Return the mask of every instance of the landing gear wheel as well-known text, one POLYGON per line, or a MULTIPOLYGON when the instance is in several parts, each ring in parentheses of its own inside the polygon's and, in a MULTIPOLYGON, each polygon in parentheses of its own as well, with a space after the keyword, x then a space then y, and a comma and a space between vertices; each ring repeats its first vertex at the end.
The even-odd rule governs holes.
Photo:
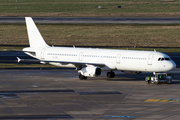
POLYGON ((114 78, 115 77, 115 73, 113 72, 112 71, 112 76, 110 77, 114 78))
POLYGON ((84 80, 88 78, 86 77, 81 74, 79 74, 79 78, 80 80, 84 80))
POLYGON ((111 71, 112 72, 107 72, 107 78, 114 78, 115 77, 115 73, 111 71))
POLYGON ((111 78, 111 73, 109 72, 107 72, 107 78, 111 78))

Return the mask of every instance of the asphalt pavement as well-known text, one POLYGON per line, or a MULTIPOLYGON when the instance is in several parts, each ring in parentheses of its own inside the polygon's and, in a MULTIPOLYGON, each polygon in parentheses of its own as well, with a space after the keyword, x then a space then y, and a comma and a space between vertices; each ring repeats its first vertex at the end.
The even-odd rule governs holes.
POLYGON ((130 74, 126 74, 116 70, 116 78, 106 78, 106 72, 103 71, 100 77, 93 78, 89 78, 86 80, 79 80, 77 71, 70 69, 33 70, 31 69, 21 70, 17 69, 13 70, 10 70, 0 70, 0 114, 0 119, 6 120, 4 119, 14 120, 21 119, 25 120, 34 119, 41 119, 45 120, 49 119, 58 120, 62 119, 87 120, 115 120, 129 120, 179 120, 180 118, 179 112, 180 106, 180 95, 179 91, 180 79, 180 70, 178 69, 172 71, 168 74, 173 74, 173 79, 172 84, 149 84, 145 81, 145 77, 150 73, 143 73, 138 75, 130 74))

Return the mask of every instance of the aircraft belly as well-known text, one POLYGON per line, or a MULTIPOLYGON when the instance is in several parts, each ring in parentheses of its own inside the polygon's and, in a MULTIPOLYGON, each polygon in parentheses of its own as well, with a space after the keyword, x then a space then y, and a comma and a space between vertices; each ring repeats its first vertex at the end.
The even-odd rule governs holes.
POLYGON ((75 68, 75 65, 71 64, 64 64, 60 63, 50 62, 49 64, 61 67, 71 68, 75 68))

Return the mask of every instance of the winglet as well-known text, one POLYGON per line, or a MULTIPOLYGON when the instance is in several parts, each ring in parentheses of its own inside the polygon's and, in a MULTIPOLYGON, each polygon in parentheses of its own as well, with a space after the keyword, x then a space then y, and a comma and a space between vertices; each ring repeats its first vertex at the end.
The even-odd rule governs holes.
POLYGON ((48 46, 41 35, 33 20, 31 17, 25 17, 26 24, 28 35, 30 47, 48 47, 48 46))

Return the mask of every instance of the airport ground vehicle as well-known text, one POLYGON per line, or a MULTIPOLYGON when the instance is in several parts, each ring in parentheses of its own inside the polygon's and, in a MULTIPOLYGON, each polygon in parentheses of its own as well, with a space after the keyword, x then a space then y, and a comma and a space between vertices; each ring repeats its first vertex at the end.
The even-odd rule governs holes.
MULTIPOLYGON (((166 83, 171 84, 172 82, 172 76, 168 76, 167 73, 155 73, 154 76, 151 76, 151 83, 155 84, 162 83, 166 83)), ((146 79, 146 82, 148 82, 148 78, 146 77, 145 81, 146 79)))

